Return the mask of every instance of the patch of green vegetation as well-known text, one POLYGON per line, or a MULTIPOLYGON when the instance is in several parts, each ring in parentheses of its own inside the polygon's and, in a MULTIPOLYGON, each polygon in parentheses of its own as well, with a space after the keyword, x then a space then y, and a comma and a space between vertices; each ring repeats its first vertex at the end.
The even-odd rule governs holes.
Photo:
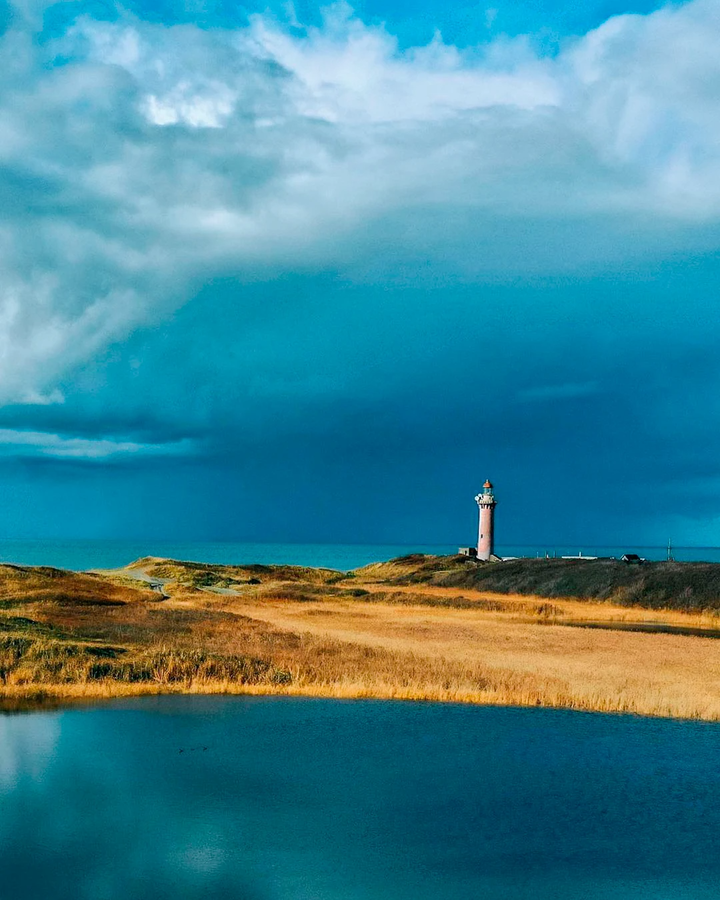
POLYGON ((61 632, 54 626, 50 624, 25 617, 19 616, 5 616, 0 618, 0 635, 4 632, 11 632, 15 633, 19 632, 25 635, 36 636, 60 636, 61 632))
POLYGON ((280 584, 274 584, 264 588, 255 595, 260 598, 271 600, 287 600, 299 602, 311 602, 330 597, 339 598, 355 599, 368 596, 369 592, 362 588, 351 588, 339 587, 331 583, 315 585, 304 583, 284 583, 280 584))
POLYGON ((522 559, 485 563, 463 557, 433 557, 416 554, 365 568, 375 578, 386 576, 387 583, 401 585, 423 584, 557 598, 564 597, 580 599, 606 600, 623 605, 684 610, 720 612, 720 565, 711 563, 649 562, 640 565, 629 565, 616 559, 522 559))
POLYGON ((347 577, 346 573, 330 569, 285 565, 248 564, 243 566, 221 565, 163 559, 146 558, 135 562, 129 568, 142 570, 151 577, 175 581, 181 584, 208 586, 217 586, 220 581, 228 580, 228 585, 256 583, 255 579, 294 582, 308 582, 314 584, 330 583, 347 577))

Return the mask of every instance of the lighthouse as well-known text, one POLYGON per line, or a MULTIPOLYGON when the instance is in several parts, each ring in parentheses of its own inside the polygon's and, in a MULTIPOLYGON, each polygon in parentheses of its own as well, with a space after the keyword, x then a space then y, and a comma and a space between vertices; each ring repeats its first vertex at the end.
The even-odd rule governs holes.
POLYGON ((493 493, 493 486, 490 481, 486 480, 481 493, 477 495, 475 499, 479 507, 479 526, 477 550, 477 559, 482 560, 488 560, 494 557, 494 511, 497 502, 493 493))

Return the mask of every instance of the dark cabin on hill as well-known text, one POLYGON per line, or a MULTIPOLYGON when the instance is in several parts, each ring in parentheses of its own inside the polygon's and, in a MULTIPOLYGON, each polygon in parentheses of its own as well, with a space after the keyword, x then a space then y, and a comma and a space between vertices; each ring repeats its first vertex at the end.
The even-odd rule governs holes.
POLYGON ((645 560, 637 554, 633 553, 628 553, 621 556, 621 561, 630 564, 642 564, 645 560))

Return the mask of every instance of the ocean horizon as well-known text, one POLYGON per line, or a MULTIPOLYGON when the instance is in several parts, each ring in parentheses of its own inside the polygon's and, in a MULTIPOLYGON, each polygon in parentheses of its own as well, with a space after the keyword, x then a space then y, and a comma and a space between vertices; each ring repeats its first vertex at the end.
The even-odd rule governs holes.
MULTIPOLYGON (((458 544, 339 544, 317 543, 243 542, 124 540, 101 539, 85 540, 0 540, 0 563, 37 566, 42 565, 78 571, 123 567, 140 558, 150 556, 216 564, 284 564, 331 568, 345 571, 375 562, 380 562, 412 553, 447 555, 457 552, 458 544)), ((620 545, 612 546, 586 545, 499 545, 497 553, 504 557, 585 556, 621 557, 625 552, 635 552, 648 560, 665 560, 667 555, 667 546, 620 545)), ((720 547, 691 547, 673 547, 673 557, 679 561, 697 561, 720 562, 720 547)))

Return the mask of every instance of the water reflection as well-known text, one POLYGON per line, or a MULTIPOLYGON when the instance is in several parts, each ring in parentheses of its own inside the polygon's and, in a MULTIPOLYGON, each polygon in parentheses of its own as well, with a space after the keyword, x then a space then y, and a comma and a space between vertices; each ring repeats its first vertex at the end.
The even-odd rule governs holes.
POLYGON ((116 898, 239 898, 245 900, 346 900, 458 898, 573 898, 647 900, 716 898, 720 863, 716 838, 720 831, 719 726, 539 710, 502 710, 415 704, 231 698, 161 698, 95 709, 0 718, 0 897, 112 900, 116 898))
POLYGON ((52 761, 60 734, 60 724, 58 715, 47 714, 38 717, 31 729, 20 717, 3 716, 0 720, 0 795, 17 787, 26 779, 36 782, 41 781, 48 766, 52 761))

